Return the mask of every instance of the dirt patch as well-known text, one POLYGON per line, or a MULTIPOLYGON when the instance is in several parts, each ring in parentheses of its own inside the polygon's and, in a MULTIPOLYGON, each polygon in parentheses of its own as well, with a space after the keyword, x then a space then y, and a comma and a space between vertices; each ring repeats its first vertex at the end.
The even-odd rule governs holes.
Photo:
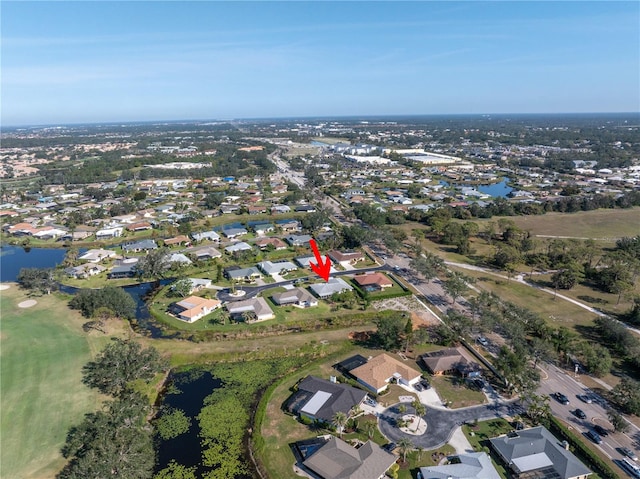
POLYGON ((18 306, 20 308, 29 308, 35 306, 37 303, 37 301, 32 299, 28 300, 26 300, 19 303, 18 306))
POLYGON ((372 302, 371 306, 377 310, 388 310, 405 311, 411 313, 411 318, 414 330, 415 329, 426 326, 440 324, 437 318, 427 310, 424 307, 414 296, 405 296, 403 297, 386 299, 372 302))
POLYGON ((0 284, 0 291, 6 290, 10 288, 10 285, 6 284, 0 284))

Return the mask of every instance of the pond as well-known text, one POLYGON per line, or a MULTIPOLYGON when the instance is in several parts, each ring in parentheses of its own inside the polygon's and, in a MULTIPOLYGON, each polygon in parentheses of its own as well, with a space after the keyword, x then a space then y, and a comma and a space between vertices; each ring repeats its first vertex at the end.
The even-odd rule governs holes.
MULTIPOLYGON (((504 178, 499 183, 483 184, 476 185, 466 184, 459 184, 457 183, 453 184, 455 187, 460 188, 466 187, 470 188, 474 188, 481 192, 489 195, 493 197, 507 197, 510 192, 513 191, 513 187, 508 186, 508 179, 504 178)), ((440 181, 439 183, 446 187, 450 187, 450 183, 445 181, 440 181)))
POLYGON ((199 435, 200 431, 197 418, 203 406, 204 399, 222 385, 221 381, 212 377, 209 372, 196 370, 172 374, 169 381, 169 392, 163 397, 163 406, 182 410, 191 420, 191 427, 187 432, 172 439, 159 441, 156 449, 158 458, 157 467, 158 471, 166 467, 171 460, 188 467, 195 466, 199 467, 202 461, 200 439, 199 435))
MULTIPOLYGON (((156 451, 157 455, 156 472, 163 470, 172 460, 187 467, 196 467, 196 476, 199 477, 209 469, 201 466, 202 460, 202 452, 199 421, 197 417, 204 405, 204 400, 215 390, 224 387, 222 381, 212 376, 211 372, 198 369, 173 373, 169 379, 169 387, 162 398, 162 406, 169 408, 182 410, 186 416, 191 419, 191 425, 188 431, 172 439, 166 440, 158 439, 156 443, 156 451)), ((227 479, 252 479, 251 475, 241 475, 227 479)), ((248 457, 244 460, 250 464, 248 457)))
POLYGON ((21 268, 44 268, 55 267, 63 262, 68 249, 58 248, 34 248, 6 245, 0 246, 0 282, 15 282, 21 268))

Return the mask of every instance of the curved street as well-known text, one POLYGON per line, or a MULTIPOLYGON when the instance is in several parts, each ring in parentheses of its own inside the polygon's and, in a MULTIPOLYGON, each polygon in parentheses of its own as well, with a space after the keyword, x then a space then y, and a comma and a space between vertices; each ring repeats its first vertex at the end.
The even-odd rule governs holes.
MULTIPOLYGON (((514 401, 510 403, 496 403, 453 410, 438 409, 426 406, 426 414, 422 417, 427 423, 426 432, 422 435, 415 435, 402 432, 397 426, 397 420, 405 414, 399 412, 398 407, 401 403, 389 407, 379 416, 378 421, 379 428, 385 437, 391 441, 396 442, 403 438, 409 439, 415 447, 421 447, 426 450, 433 450, 447 443, 456 428, 467 422, 473 422, 476 418, 480 421, 507 416, 511 416, 522 413, 519 403, 514 401)), ((416 413, 410 404, 405 404, 408 413, 416 413)))

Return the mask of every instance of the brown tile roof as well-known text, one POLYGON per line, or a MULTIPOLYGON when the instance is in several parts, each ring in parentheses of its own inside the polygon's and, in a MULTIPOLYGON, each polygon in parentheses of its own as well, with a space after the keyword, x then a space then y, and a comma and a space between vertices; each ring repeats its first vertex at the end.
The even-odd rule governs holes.
POLYGON ((393 286, 393 282, 385 275, 379 272, 375 272, 355 276, 354 279, 357 284, 361 286, 376 285, 381 287, 386 286, 393 286))
POLYGON ((357 378, 378 389, 384 387, 387 383, 388 379, 397 373, 401 375, 403 379, 412 380, 417 377, 421 376, 421 372, 405 364, 386 353, 382 353, 368 361, 367 363, 349 372, 357 378))
POLYGON ((186 236, 184 235, 180 235, 175 237, 166 239, 164 240, 164 244, 167 245, 172 245, 184 243, 190 243, 190 239, 186 236))

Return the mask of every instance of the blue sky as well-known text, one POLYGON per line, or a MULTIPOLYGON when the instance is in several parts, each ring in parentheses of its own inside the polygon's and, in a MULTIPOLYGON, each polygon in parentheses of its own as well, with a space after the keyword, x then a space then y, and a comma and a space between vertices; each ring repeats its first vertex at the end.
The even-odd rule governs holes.
POLYGON ((2 125, 152 120, 212 119, 300 116, 350 116, 410 114, 610 112, 640 112, 640 2, 304 2, 3 2, 1 6, 2 67, 1 72, 2 125))

